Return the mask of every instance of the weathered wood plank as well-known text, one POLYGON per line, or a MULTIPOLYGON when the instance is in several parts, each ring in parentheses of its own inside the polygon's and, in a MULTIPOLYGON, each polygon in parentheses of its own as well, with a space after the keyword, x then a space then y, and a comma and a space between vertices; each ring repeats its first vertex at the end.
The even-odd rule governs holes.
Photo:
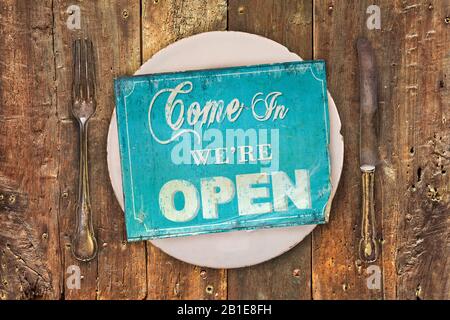
POLYGON ((382 178, 383 192, 377 203, 382 204, 383 218, 385 296, 390 299, 450 299, 450 262, 448 237, 450 228, 450 176, 450 130, 448 119, 450 112, 450 92, 448 80, 450 72, 450 59, 448 45, 450 41, 450 28, 444 21, 450 12, 450 1, 384 1, 380 4, 384 22, 383 32, 378 43, 381 50, 381 93, 383 110, 380 151, 383 157, 382 178))
MULTIPOLYGON (((298 54, 305 59, 310 59, 312 55, 312 1, 272 1, 254 0, 250 1, 236 0, 229 0, 229 7, 228 24, 229 30, 246 32, 258 34, 272 39, 283 44, 290 50, 298 54)), ((309 236, 296 247, 283 255, 268 262, 252 267, 242 269, 230 270, 228 274, 228 291, 230 299, 311 299, 311 237, 309 236)))
MULTIPOLYGON (((367 276, 366 271, 368 266, 360 262, 358 255, 358 243, 360 235, 360 229, 361 175, 359 167, 359 86, 357 53, 355 44, 358 37, 364 35, 374 42, 377 49, 375 57, 379 58, 378 40, 381 35, 380 31, 369 31, 366 27, 366 10, 371 1, 349 2, 317 0, 314 4, 314 59, 325 59, 327 63, 328 81, 328 88, 335 101, 341 118, 345 152, 343 169, 339 187, 332 206, 330 221, 327 225, 320 226, 313 231, 313 299, 377 299, 382 298, 382 288, 369 290, 366 281, 367 276)), ((377 203, 376 209, 378 237, 380 235, 380 207, 377 203)), ((376 177, 376 196, 380 193, 380 185, 378 170, 376 177)), ((381 262, 378 263, 381 272, 381 262)))
POLYGON ((61 170, 59 179, 61 187, 61 240, 64 244, 65 269, 71 265, 77 265, 81 267, 82 280, 80 289, 65 290, 65 299, 143 299, 146 295, 146 253, 145 244, 141 243, 127 244, 123 214, 111 189, 106 160, 106 146, 108 127, 114 105, 113 78, 120 75, 133 73, 140 64, 140 9, 139 2, 123 0, 119 1, 84 2, 77 3, 72 1, 58 0, 54 2, 57 75, 58 113, 61 128, 61 170), (70 248, 70 236, 74 225, 78 178, 78 141, 77 128, 70 112, 72 73, 72 41, 79 36, 87 36, 92 39, 97 56, 97 111, 89 125, 89 152, 91 199, 91 204, 94 217, 94 226, 99 246, 98 259, 88 263, 80 263, 73 258, 70 248), (66 23, 68 17, 67 8, 75 3, 81 10, 81 30, 68 30, 66 23))
POLYGON ((225 30, 227 23, 227 0, 215 0, 211 1, 203 0, 184 1, 170 0, 142 0, 142 45, 144 61, 148 59, 159 50, 176 41, 195 34, 210 31, 225 30))
POLYGON ((58 133, 54 87, 55 72, 52 29, 52 1, 43 1, 36 3, 8 0, 0 3, 0 169, 0 197, 2 201, 0 208, 0 299, 24 299, 39 298, 56 299, 60 298, 61 274, 61 261, 59 252, 58 199, 58 139, 58 133))
POLYGON ((449 207, 448 186, 448 158, 449 132, 445 114, 449 114, 448 89, 445 78, 450 68, 444 43, 448 43, 448 26, 444 21, 450 6, 442 2, 378 1, 381 12, 382 30, 368 30, 366 26, 366 8, 373 3, 364 0, 358 4, 333 1, 316 1, 315 6, 315 58, 325 58, 329 63, 329 87, 340 112, 345 143, 345 159, 343 175, 333 208, 330 224, 315 230, 313 241, 313 288, 314 298, 399 298, 403 299, 428 298, 448 298, 449 275, 448 252, 449 207), (366 283, 366 265, 358 265, 356 251, 360 227, 360 187, 358 162, 359 152, 358 140, 359 122, 357 58, 354 43, 359 35, 365 35, 371 40, 376 51, 379 74, 380 120, 380 162, 376 176, 376 204, 379 240, 382 245, 382 255, 376 263, 383 271, 383 290, 368 290, 366 283))
MULTIPOLYGON (((187 1, 161 0, 142 0, 142 44, 144 61, 148 59, 156 52, 177 40, 202 32, 226 29, 227 6, 225 0, 208 1, 204 0, 187 1)), ((226 271, 222 270, 204 269, 181 262, 165 254, 148 243, 148 298, 153 299, 223 299, 227 297, 226 276, 226 271)))
POLYGON ((149 267, 148 279, 149 283, 149 299, 168 299, 172 300, 177 299, 226 299, 227 295, 227 274, 226 270, 205 268, 192 265, 182 262, 171 257, 149 243, 148 263, 149 267))

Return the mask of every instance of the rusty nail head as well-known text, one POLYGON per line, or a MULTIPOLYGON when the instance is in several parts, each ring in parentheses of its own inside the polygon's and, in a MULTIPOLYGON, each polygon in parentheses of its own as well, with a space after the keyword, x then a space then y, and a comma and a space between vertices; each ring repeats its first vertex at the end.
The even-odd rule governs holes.
POLYGON ((10 195, 8 200, 10 204, 14 204, 16 200, 16 196, 13 194, 10 195))
POLYGON ((212 285, 208 285, 206 288, 206 293, 211 294, 213 293, 213 286, 212 285))

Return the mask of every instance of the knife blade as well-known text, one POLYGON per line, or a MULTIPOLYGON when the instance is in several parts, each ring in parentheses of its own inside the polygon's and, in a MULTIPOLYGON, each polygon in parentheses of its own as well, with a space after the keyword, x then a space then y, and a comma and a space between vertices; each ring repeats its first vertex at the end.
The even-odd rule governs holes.
POLYGON ((362 175, 361 237, 359 245, 359 255, 362 260, 368 262, 373 262, 377 260, 378 256, 378 246, 376 240, 376 229, 374 199, 374 186, 375 170, 378 158, 377 153, 378 144, 377 141, 377 111, 378 107, 377 86, 377 73, 374 54, 371 44, 366 38, 360 38, 357 42, 360 82, 360 167, 362 175))
POLYGON ((375 168, 377 160, 377 140, 376 127, 377 129, 376 113, 378 108, 377 87, 377 77, 374 54, 372 47, 369 41, 364 38, 360 38, 357 44, 359 61, 360 79, 360 164, 361 170, 372 170, 375 168))

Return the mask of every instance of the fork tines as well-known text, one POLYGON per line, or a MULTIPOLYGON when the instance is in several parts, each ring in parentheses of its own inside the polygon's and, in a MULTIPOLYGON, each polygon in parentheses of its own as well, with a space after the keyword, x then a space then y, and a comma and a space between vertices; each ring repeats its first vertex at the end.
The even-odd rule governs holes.
POLYGON ((92 41, 88 39, 76 39, 73 44, 73 63, 74 67, 73 74, 73 97, 74 101, 79 100, 84 100, 91 101, 94 99, 95 91, 95 65, 92 41))

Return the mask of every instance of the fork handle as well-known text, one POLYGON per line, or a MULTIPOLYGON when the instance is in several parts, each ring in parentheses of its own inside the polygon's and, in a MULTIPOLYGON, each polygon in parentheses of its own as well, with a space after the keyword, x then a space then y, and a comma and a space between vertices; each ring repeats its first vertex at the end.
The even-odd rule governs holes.
POLYGON ((80 126, 79 130, 80 134, 79 144, 80 148, 79 188, 78 201, 76 211, 76 229, 72 241, 72 251, 76 259, 80 261, 89 261, 96 257, 97 250, 97 242, 94 233, 92 221, 92 215, 89 194, 89 186, 87 148, 88 144, 87 127, 87 122, 79 121, 80 126))

